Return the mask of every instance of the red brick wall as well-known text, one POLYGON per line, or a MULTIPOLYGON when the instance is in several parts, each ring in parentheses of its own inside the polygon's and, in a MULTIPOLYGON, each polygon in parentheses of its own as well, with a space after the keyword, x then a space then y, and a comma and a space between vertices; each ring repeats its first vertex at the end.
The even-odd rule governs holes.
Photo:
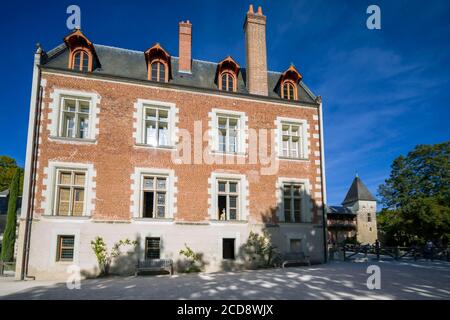
POLYGON ((179 70, 182 71, 191 72, 192 47, 192 24, 188 21, 186 22, 180 22, 179 25, 179 70))
MULTIPOLYGON (((191 221, 203 221, 208 219, 208 179, 213 171, 222 169, 237 173, 246 174, 249 182, 249 221, 262 221, 265 215, 271 216, 270 210, 276 207, 275 185, 278 176, 302 178, 308 178, 313 189, 311 193, 314 199, 315 192, 321 192, 316 187, 317 170, 321 167, 314 162, 321 157, 315 156, 315 152, 320 150, 319 144, 320 140, 312 136, 319 133, 316 129, 319 124, 317 120, 318 110, 314 108, 295 108, 267 102, 248 101, 231 98, 135 85, 77 78, 52 74, 42 74, 46 82, 43 103, 41 143, 39 147, 37 188, 35 193, 37 206, 35 212, 38 217, 44 210, 41 206, 43 191, 47 186, 43 185, 44 170, 49 160, 70 162, 93 163, 96 171, 96 197, 93 218, 109 220, 129 220, 131 216, 130 211, 131 181, 130 177, 136 167, 173 168, 178 179, 177 212, 176 219, 191 221), (252 164, 234 165, 176 165, 171 162, 171 151, 135 147, 133 123, 134 105, 138 99, 148 99, 175 103, 179 111, 179 128, 193 131, 194 121, 201 120, 203 131, 208 130, 208 113, 213 108, 236 110, 245 112, 248 117, 248 127, 255 129, 274 129, 276 116, 306 119, 309 125, 310 141, 310 161, 280 161, 278 175, 266 176, 258 174, 261 166, 252 164), (49 112, 50 94, 56 88, 94 92, 101 96, 99 119, 99 133, 96 144, 66 144, 48 139, 49 133, 47 128, 49 112)), ((313 222, 319 222, 315 205, 313 222)), ((208 142, 204 142, 202 147, 206 148, 208 142)), ((315 199, 321 203, 321 198, 315 199)))

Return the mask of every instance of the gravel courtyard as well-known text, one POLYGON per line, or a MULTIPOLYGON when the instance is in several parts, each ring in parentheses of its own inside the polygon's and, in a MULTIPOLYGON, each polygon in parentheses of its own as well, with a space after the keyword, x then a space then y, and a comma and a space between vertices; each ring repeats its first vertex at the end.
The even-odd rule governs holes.
POLYGON ((450 264, 443 262, 389 262, 356 263, 352 262, 335 262, 325 265, 279 269, 237 272, 228 272, 209 274, 161 276, 117 277, 83 280, 79 290, 69 290, 65 283, 37 281, 16 281, 11 278, 0 278, 0 299, 196 299, 352 299, 450 299, 450 264), (365 272, 370 264, 377 264, 381 269, 381 290, 369 290, 365 284, 369 275, 365 272))

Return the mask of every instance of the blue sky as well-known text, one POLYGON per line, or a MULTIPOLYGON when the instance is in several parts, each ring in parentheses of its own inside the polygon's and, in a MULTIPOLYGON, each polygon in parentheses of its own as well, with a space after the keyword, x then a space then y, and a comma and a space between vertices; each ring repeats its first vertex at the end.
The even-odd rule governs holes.
POLYGON ((292 61, 301 72, 307 85, 317 94, 323 96, 324 106, 328 204, 337 204, 342 201, 356 171, 374 194, 389 173, 392 160, 400 154, 405 154, 417 144, 429 144, 442 142, 450 139, 450 2, 435 0, 427 2, 407 0, 297 1, 246 1, 242 0, 226 1, 205 0, 179 1, 9 1, 2 4, 2 18, 0 24, 3 35, 3 41, 0 59, 3 63, 0 78, 0 86, 2 94, 0 120, 0 154, 15 157, 20 165, 24 163, 33 56, 36 42, 40 42, 45 49, 49 50, 62 42, 62 38, 70 31, 66 29, 66 7, 71 4, 80 5, 82 13, 82 30, 95 43, 140 50, 144 50, 159 41, 172 55, 178 55, 178 21, 189 19, 193 24, 193 58, 218 62, 230 53, 240 65, 245 65, 245 52, 242 26, 249 3, 262 6, 267 18, 268 65, 271 70, 284 71, 292 61), (381 7, 382 30, 368 30, 366 26, 366 8, 373 3, 381 7))

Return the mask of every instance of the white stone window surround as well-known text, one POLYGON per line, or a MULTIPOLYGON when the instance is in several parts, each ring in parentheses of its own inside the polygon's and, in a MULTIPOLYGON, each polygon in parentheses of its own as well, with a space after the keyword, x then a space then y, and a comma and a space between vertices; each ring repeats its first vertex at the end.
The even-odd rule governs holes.
POLYGON ((209 189, 208 187, 208 194, 209 216, 210 220, 215 221, 226 223, 240 222, 248 220, 249 200, 249 185, 245 175, 243 174, 238 174, 222 172, 212 172, 210 177, 208 180, 209 189), (239 196, 238 203, 239 207, 238 214, 238 218, 235 220, 231 220, 221 221, 217 215, 217 210, 218 184, 218 180, 233 180, 239 182, 239 196))
POLYGON ((248 118, 244 112, 232 110, 224 109, 213 108, 209 114, 209 121, 208 125, 209 129, 209 142, 210 150, 214 153, 226 154, 237 155, 244 155, 247 153, 248 145, 248 118), (219 150, 219 146, 218 139, 219 135, 218 132, 218 119, 220 116, 229 117, 234 117, 238 119, 238 135, 237 152, 224 152, 219 150))
POLYGON ((289 224, 308 223, 312 223, 312 206, 311 202, 312 196, 311 197, 312 188, 310 184, 309 179, 296 178, 286 177, 280 177, 277 179, 276 186, 277 212, 278 220, 283 223, 285 223, 284 211, 283 186, 285 184, 293 183, 294 184, 302 184, 304 192, 301 199, 301 222, 285 222, 289 224))
POLYGON ((48 167, 44 168, 44 173, 48 177, 42 182, 47 188, 43 192, 44 194, 42 206, 44 209, 44 216, 50 216, 59 217, 67 219, 77 219, 85 217, 90 217, 95 208, 95 204, 91 203, 94 198, 95 200, 95 194, 96 182, 93 181, 96 174, 93 164, 61 162, 50 161, 48 167), (55 211, 56 205, 56 180, 58 177, 57 173, 61 170, 73 170, 84 171, 86 172, 85 183, 85 194, 83 216, 58 216, 55 211))
POLYGON ((99 133, 99 118, 101 97, 96 92, 91 92, 72 90, 55 88, 50 95, 52 101, 49 105, 50 112, 49 115, 49 123, 47 128, 50 132, 50 139, 60 139, 68 142, 73 141, 77 143, 90 142, 94 142, 99 133), (61 137, 60 130, 62 123, 61 119, 62 111, 62 106, 63 98, 71 98, 89 100, 90 102, 88 135, 87 138, 79 138, 61 137))
POLYGON ((307 121, 308 120, 297 118, 277 117, 275 121, 276 128, 275 133, 275 149, 277 153, 277 158, 283 160, 303 161, 310 159, 310 140, 309 125, 307 121), (282 127, 283 123, 288 124, 296 125, 300 126, 301 133, 302 139, 300 143, 302 149, 303 157, 296 158, 283 156, 282 147, 282 142, 283 134, 282 127))
POLYGON ((175 103, 161 101, 142 99, 138 99, 134 106, 134 110, 133 119, 134 117, 133 126, 134 128, 133 137, 137 146, 144 147, 166 149, 174 149, 178 141, 178 126, 177 126, 179 119, 178 115, 180 110, 177 108, 175 103), (155 146, 145 143, 145 137, 144 139, 145 132, 144 128, 145 122, 145 115, 146 107, 151 107, 160 109, 164 109, 168 110, 168 116, 169 142, 167 146, 155 146))
POLYGON ((177 181, 174 170, 155 168, 135 168, 135 172, 131 175, 132 189, 131 202, 130 209, 131 215, 135 220, 148 221, 159 221, 168 219, 172 219, 175 217, 177 210, 176 197, 177 193, 177 189, 176 185, 177 181), (158 218, 143 218, 141 213, 143 204, 142 189, 143 178, 146 176, 159 176, 167 178, 166 197, 166 216, 164 219, 158 218))
POLYGON ((80 229, 66 228, 55 228, 57 229, 52 229, 51 234, 50 244, 49 253, 50 251, 49 260, 49 266, 62 265, 79 265, 80 237, 80 229), (57 261, 58 243, 58 236, 74 236, 74 250, 73 261, 57 261))

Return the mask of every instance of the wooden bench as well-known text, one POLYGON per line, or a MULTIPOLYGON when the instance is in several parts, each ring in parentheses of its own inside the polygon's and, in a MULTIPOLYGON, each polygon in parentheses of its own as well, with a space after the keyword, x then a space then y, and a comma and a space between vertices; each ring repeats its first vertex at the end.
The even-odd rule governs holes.
POLYGON ((286 253, 283 257, 282 268, 284 268, 289 264, 307 264, 309 267, 311 264, 309 258, 309 256, 307 256, 302 252, 298 252, 296 253, 286 253))
POLYGON ((140 272, 159 271, 168 271, 172 276, 173 272, 173 261, 170 259, 147 259, 142 261, 138 261, 136 268, 135 275, 137 276, 140 272))

